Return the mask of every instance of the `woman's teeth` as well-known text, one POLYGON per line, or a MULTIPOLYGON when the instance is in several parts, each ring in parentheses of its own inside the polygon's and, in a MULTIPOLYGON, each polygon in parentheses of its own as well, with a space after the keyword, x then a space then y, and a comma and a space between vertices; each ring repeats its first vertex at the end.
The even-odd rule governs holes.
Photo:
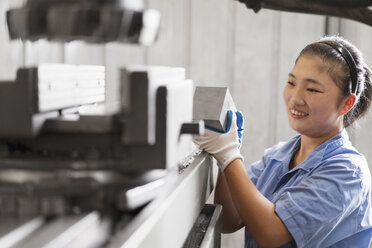
POLYGON ((291 109, 290 112, 295 115, 301 116, 305 116, 309 114, 306 113, 297 111, 298 110, 291 109))

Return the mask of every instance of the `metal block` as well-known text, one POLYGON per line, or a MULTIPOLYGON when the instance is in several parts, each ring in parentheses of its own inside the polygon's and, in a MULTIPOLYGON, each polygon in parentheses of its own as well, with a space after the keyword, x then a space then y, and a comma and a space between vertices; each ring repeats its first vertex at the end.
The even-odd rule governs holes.
POLYGON ((47 64, 40 64, 37 68, 37 77, 33 83, 36 84, 36 107, 35 111, 42 112, 57 110, 87 104, 102 102, 105 100, 105 66, 88 65, 47 64))
POLYGON ((184 123, 182 126, 181 133, 184 134, 190 134, 199 135, 203 135, 205 131, 205 125, 203 120, 196 120, 198 121, 194 121, 191 123, 184 123))
POLYGON ((46 119, 55 118, 59 115, 58 111, 63 109, 96 103, 103 103, 105 99, 105 68, 102 66, 84 66, 57 64, 41 64, 37 67, 23 68, 18 70, 15 82, 6 82, 0 83, 0 137, 9 137, 13 138, 18 137, 27 138, 34 137, 38 134, 46 119))
POLYGON ((181 82, 185 79, 185 70, 181 68, 161 67, 147 66, 128 66, 121 70, 121 97, 120 99, 122 108, 128 115, 123 142, 126 144, 144 144, 153 145, 156 141, 156 134, 157 108, 156 104, 158 88, 164 85, 181 82))
MULTIPOLYGON (((169 169, 176 166, 178 162, 189 154, 192 150, 191 135, 186 134, 182 135, 181 131, 183 124, 191 122, 192 118, 192 99, 193 85, 192 81, 184 80, 185 81, 175 82, 161 87, 157 90, 156 99, 155 137, 155 143, 152 145, 148 143, 126 143, 126 147, 129 155, 126 159, 132 167, 121 168, 125 170, 169 169)), ((141 123, 137 122, 133 122, 133 129, 125 127, 126 132, 132 133, 139 133, 140 137, 144 137, 145 128, 141 128, 141 123)), ((140 115, 140 112, 135 113, 140 115)))
POLYGON ((229 91, 227 87, 196 87, 194 95, 193 114, 193 120, 204 120, 206 127, 222 132, 225 132, 226 126, 226 119, 227 111, 230 110, 236 111, 236 108, 229 91))

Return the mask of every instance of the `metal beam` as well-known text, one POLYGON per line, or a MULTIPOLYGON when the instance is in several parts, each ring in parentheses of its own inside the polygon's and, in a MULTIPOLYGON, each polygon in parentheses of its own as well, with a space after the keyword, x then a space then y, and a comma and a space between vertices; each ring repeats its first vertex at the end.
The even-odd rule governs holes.
POLYGON ((262 8, 277 10, 281 11, 285 11, 309 14, 314 14, 332 16, 347 18, 361 22, 370 26, 372 26, 372 10, 367 7, 372 5, 372 0, 328 0, 324 1, 294 0, 238 0, 244 3, 247 7, 253 9, 256 13, 262 8))

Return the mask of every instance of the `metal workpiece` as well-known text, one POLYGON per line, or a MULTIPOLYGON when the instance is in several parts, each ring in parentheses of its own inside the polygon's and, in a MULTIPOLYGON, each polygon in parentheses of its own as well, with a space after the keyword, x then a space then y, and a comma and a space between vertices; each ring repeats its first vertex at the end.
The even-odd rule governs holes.
POLYGON ((20 38, 24 40, 36 40, 42 38, 46 38, 51 40, 68 42, 74 40, 82 40, 94 43, 104 43, 114 41, 128 43, 134 43, 144 45, 150 45, 156 40, 160 24, 160 13, 155 10, 142 8, 144 5, 142 0, 66 0, 62 1, 54 0, 28 0, 24 6, 16 9, 12 9, 7 12, 7 20, 10 37, 12 39, 20 38))
POLYGON ((202 87, 200 86, 195 89, 193 104, 193 120, 204 120, 206 127, 222 132, 226 131, 227 118, 226 117, 229 110, 236 111, 236 107, 234 103, 231 95, 227 87, 202 87))
POLYGON ((194 120, 193 122, 189 123, 185 123, 182 125, 181 132, 183 134, 189 134, 200 135, 204 135, 205 131, 205 124, 203 120, 194 120))

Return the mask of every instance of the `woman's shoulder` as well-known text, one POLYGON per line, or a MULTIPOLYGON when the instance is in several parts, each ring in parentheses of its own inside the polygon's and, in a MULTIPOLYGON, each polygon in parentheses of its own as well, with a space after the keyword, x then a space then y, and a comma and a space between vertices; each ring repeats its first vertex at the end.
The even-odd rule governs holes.
POLYGON ((298 146, 299 146, 300 136, 301 135, 298 135, 287 141, 281 141, 277 143, 273 146, 269 148, 267 148, 264 152, 264 157, 268 157, 280 160, 284 159, 290 153, 298 146))
POLYGON ((360 153, 351 145, 347 144, 347 145, 340 147, 340 148, 324 157, 322 162, 318 169, 323 170, 329 170, 334 172, 331 174, 338 174, 338 173, 348 174, 357 180, 357 178, 365 185, 370 187, 371 181, 371 173, 366 158, 360 153))
POLYGON ((369 173, 367 160, 366 159, 363 154, 360 153, 351 143, 352 142, 346 142, 346 143, 336 149, 335 149, 330 152, 325 151, 324 154, 323 158, 323 162, 326 164, 340 164, 351 169, 361 170, 368 170, 368 174, 369 173))

